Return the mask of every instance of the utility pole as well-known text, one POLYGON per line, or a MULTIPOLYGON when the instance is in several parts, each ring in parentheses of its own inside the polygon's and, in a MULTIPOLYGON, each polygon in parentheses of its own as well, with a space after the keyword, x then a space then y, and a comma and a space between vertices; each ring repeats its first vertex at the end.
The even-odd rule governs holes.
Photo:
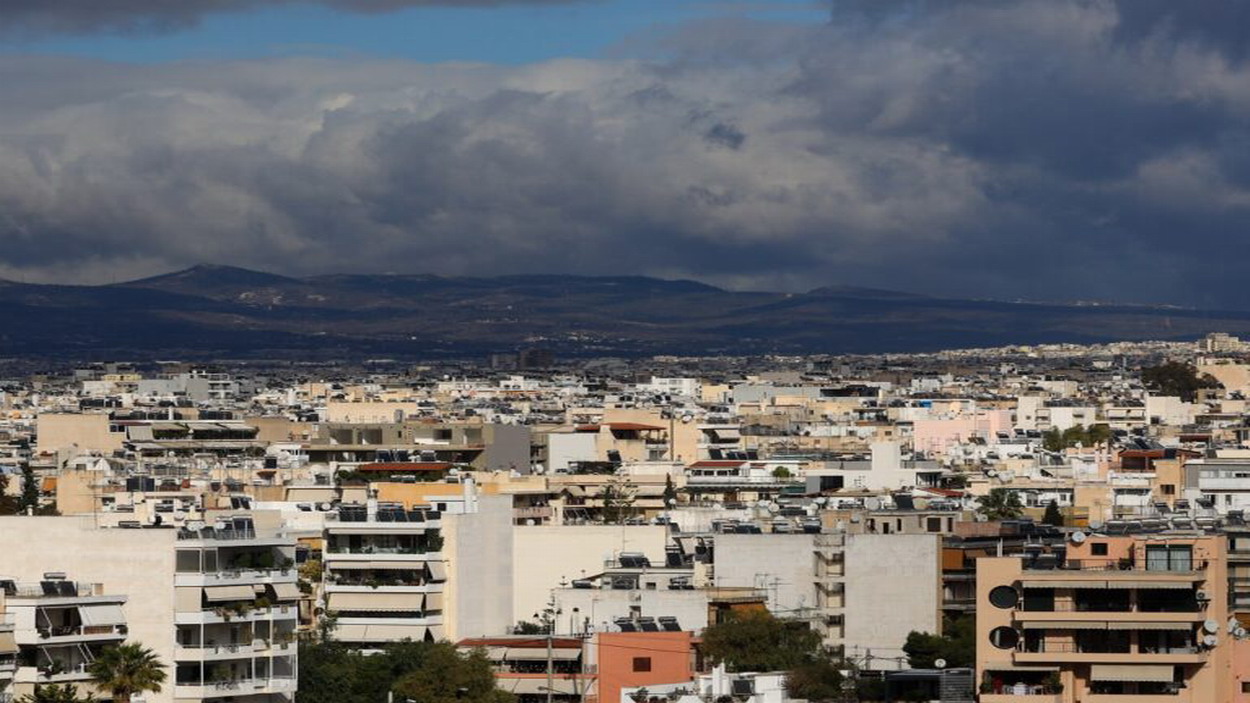
POLYGON ((553 699, 553 686, 554 682, 553 661, 553 641, 554 617, 552 623, 547 633, 546 642, 547 651, 546 666, 547 677, 546 694, 546 703, 552 703, 553 699))

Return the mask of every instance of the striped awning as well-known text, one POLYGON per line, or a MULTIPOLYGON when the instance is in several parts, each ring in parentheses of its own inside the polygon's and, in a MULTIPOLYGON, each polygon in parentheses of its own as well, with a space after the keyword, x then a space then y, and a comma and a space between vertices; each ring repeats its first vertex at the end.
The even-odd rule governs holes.
POLYGON ((1090 679, 1094 681, 1113 682, 1173 682, 1173 665, 1121 664, 1096 664, 1091 666, 1090 679))
POLYGON ((1194 590, 1193 582, 1169 581, 1118 580, 1110 580, 1106 582, 1106 587, 1110 589, 1150 589, 1173 590, 1194 590))
POLYGON ((397 641, 408 639, 415 641, 423 641, 427 631, 427 627, 418 625, 378 624, 340 624, 336 629, 333 636, 337 640, 345 642, 356 642, 379 643, 397 641))
POLYGON ((121 606, 114 604, 100 604, 94 605, 79 606, 78 610, 82 624, 86 626, 110 626, 126 624, 126 619, 121 606))
POLYGON ((329 594, 327 608, 331 611, 391 612, 420 611, 422 602, 420 594, 413 594, 378 592, 363 592, 359 593, 349 592, 329 594))
POLYGON ((1197 623, 1181 622, 1121 622, 1113 621, 1108 623, 1107 628, 1113 630, 1151 630, 1174 631, 1191 631, 1197 623))
POLYGON ((1022 629, 1039 630, 1049 630, 1053 629, 1064 630, 1074 630, 1078 629, 1095 630, 1103 630, 1107 629, 1107 623, 1098 621, 1029 621, 1021 624, 1022 629))
POLYGON ((300 599, 301 593, 297 585, 293 583, 277 583, 272 585, 275 595, 277 601, 290 601, 300 599))
POLYGON ((431 576, 431 580, 436 581, 447 581, 447 575, 445 563, 440 561, 432 561, 426 563, 431 576))
POLYGON ((206 601, 215 602, 252 601, 256 597, 253 587, 246 585, 232 585, 228 586, 213 586, 204 588, 204 596, 206 601))
POLYGON ((1028 589, 1048 589, 1052 588, 1065 589, 1100 589, 1104 587, 1106 582, 1101 580, 1059 580, 1058 579, 1041 581, 1035 580, 1027 580, 1021 582, 1021 587, 1028 589))
POLYGON ((423 610, 428 611, 439 611, 443 610, 443 593, 428 593, 425 597, 424 607, 423 610))

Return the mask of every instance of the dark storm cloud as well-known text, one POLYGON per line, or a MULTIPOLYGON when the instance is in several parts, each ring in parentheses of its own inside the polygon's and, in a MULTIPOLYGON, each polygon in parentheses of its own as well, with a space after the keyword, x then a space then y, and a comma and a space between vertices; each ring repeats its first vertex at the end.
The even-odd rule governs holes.
POLYGON ((1160 4, 1082 0, 836 4, 827 25, 807 27, 740 20, 697 23, 629 46, 635 60, 571 60, 516 67, 309 59, 132 66, 12 56, 0 58, 0 75, 11 97, 0 105, 0 275, 102 281, 210 261, 299 274, 342 270, 490 274, 516 272, 635 273, 688 276, 731 286, 804 288, 836 282, 979 297, 1100 298, 1250 307, 1239 264, 1250 251, 1250 74, 1235 35, 1216 24, 1235 21, 1235 6, 1204 2, 1211 15, 1160 4))
MULTIPOLYGON (((168 31, 195 25, 203 16, 216 13, 247 10, 265 6, 293 4, 294 0, 0 0, 0 32, 8 34, 51 33, 130 32, 168 31)), ((315 3, 345 11, 366 13, 385 12, 414 7, 437 6, 487 7, 509 5, 562 4, 579 0, 311 0, 315 3)))

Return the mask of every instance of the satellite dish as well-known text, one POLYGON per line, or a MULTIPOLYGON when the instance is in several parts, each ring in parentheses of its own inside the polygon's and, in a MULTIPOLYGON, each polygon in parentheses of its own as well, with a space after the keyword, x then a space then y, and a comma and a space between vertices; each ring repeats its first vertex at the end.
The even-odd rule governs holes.
POLYGON ((682 415, 681 422, 685 424, 690 423, 693 419, 693 415, 689 414, 682 415))
POLYGON ((1202 639, 1203 644, 1207 647, 1215 647, 1218 641, 1215 635, 1207 635, 1202 639))
POLYGON ((1195 592, 1195 599, 1201 602, 1210 600, 1210 595, 1204 590, 1200 589, 1195 592))
POLYGON ((997 476, 998 475, 998 471, 994 469, 990 469, 986 471, 986 475, 991 478, 993 478, 997 476))
POLYGON ((946 659, 939 658, 934 661, 934 667, 938 669, 944 669, 947 665, 946 659))
POLYGON ((1212 619, 1207 619, 1203 624, 1203 629, 1208 633, 1214 635, 1219 629, 1219 623, 1212 619))
POLYGON ((1233 634, 1236 638, 1241 639, 1247 637, 1247 630, 1243 627, 1238 626, 1234 631, 1233 634))
POLYGON ((1085 533, 1081 531, 1075 531, 1070 536, 1070 540, 1075 544, 1080 544, 1086 541, 1087 537, 1085 533))
POLYGON ((1089 528, 1094 531, 1100 530, 1103 526, 1102 522, 1098 520, 1090 520, 1088 524, 1089 528))

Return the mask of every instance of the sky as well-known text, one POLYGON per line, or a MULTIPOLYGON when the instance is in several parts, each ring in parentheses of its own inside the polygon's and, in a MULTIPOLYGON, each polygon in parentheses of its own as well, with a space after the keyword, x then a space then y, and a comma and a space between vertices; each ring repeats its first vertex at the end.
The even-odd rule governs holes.
POLYGON ((827 285, 866 286, 953 297, 1140 302, 1250 310, 1243 264, 1250 255, 1250 4, 1232 0, 439 0, 57 0, 0 0, 0 257, 0 277, 26 281, 103 284, 212 262, 294 275, 365 273, 646 275, 694 279, 731 288, 800 291, 827 285))

